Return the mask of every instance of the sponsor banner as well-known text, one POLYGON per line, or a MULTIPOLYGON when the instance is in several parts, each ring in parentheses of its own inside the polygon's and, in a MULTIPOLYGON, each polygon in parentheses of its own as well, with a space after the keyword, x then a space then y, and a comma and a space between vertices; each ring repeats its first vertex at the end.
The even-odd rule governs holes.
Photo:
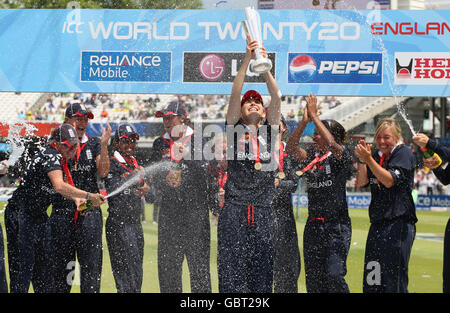
POLYGON ((295 1, 291 0, 259 0, 259 9, 292 9, 315 10, 327 9, 340 10, 351 10, 378 9, 378 10, 390 8, 390 0, 347 0, 343 1, 333 0, 299 0, 295 1))
POLYGON ((98 51, 82 51, 81 62, 81 81, 113 81, 136 82, 170 82, 171 66, 171 52, 120 52, 98 51))
MULTIPOLYGON (((371 195, 369 194, 355 194, 347 193, 347 198, 346 196, 348 207, 349 208, 361 208, 368 209, 369 205, 370 205, 371 195)), ((292 202, 294 207, 307 207, 308 205, 308 198, 307 194, 304 194, 292 193, 292 198, 291 196, 292 202)))
MULTIPOLYGON (((201 83, 216 82, 225 82, 232 83, 241 65, 245 55, 245 53, 221 52, 184 52, 183 73, 183 82, 201 83)), ((263 76, 252 72, 248 70, 246 75, 245 82, 255 82, 264 83, 264 79, 263 76)), ((271 59, 273 66, 271 70, 272 75, 276 78, 276 62, 275 53, 269 53, 269 59, 271 59)))
MULTIPOLYGON (((34 127, 34 131, 28 131, 26 127, 19 128, 20 130, 18 133, 19 136, 24 137, 30 137, 37 136, 41 137, 49 135, 52 129, 55 129, 62 124, 55 122, 32 122, 26 121, 26 125, 27 124, 34 127)), ((8 137, 11 127, 9 124, 0 122, 0 137, 8 137)), ((14 123, 14 127, 19 127, 24 124, 25 121, 18 121, 14 123)))
POLYGON ((300 83, 323 84, 382 84, 382 53, 376 53, 289 53, 288 60, 289 67, 288 71, 288 83, 300 83))
MULTIPOLYGON (((230 94, 233 80, 246 46, 245 37, 241 22, 245 17, 244 10, 105 10, 85 9, 65 10, 1 9, 0 14, 0 91, 57 92, 202 94, 230 94)), ((447 53, 450 49, 450 11, 414 10, 349 10, 260 10, 262 31, 262 40, 275 65, 273 72, 283 95, 304 95, 308 94, 346 96, 424 96, 449 97, 447 53), (414 76, 407 79, 408 71, 414 76), (312 58, 309 63, 302 59, 312 58), (430 60, 419 61, 420 57, 430 60)), ((254 89, 265 95, 269 93, 260 77, 248 73, 244 89, 254 89)))
MULTIPOLYGON (((416 205, 416 210, 448 211, 450 208, 450 195, 427 195, 419 194, 418 199, 416 205)), ((371 194, 365 194, 347 193, 347 202, 348 208, 361 208, 368 209, 370 204, 371 198, 371 194)), ((308 207, 308 199, 307 194, 301 194, 293 193, 291 198, 294 207, 308 207)))
POLYGON ((422 52, 418 53, 416 52, 397 52, 395 55, 395 85, 446 85, 450 84, 450 52, 422 52))
POLYGON ((417 202, 416 207, 417 210, 423 210, 442 211, 446 211, 450 209, 450 196, 448 195, 420 195, 419 193, 417 202))

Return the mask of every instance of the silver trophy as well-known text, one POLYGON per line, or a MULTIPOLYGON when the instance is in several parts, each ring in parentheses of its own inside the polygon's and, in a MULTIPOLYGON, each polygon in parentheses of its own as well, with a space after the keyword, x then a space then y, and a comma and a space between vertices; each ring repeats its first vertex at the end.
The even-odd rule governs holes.
MULTIPOLYGON (((250 34, 250 38, 253 40, 257 40, 260 47, 262 46, 261 22, 259 13, 252 7, 247 7, 244 9, 246 17, 246 21, 242 21, 243 29, 246 34, 250 34)), ((258 48, 255 52, 257 58, 251 62, 249 66, 251 71, 258 74, 265 73, 271 70, 272 66, 271 60, 262 56, 258 48)))

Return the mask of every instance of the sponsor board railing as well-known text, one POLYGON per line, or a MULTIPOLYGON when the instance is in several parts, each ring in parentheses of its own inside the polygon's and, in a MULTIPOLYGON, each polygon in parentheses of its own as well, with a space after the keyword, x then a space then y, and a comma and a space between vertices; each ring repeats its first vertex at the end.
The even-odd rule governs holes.
MULTIPOLYGON (((450 195, 429 195, 419 194, 416 205, 416 209, 419 210, 445 211, 450 210, 450 195)), ((368 209, 370 204, 371 198, 370 193, 347 193, 347 202, 348 208, 355 208, 368 209)), ((292 202, 294 207, 308 207, 308 198, 307 194, 301 193, 303 194, 293 193, 292 196, 292 202)))
MULTIPOLYGON (((0 13, 1 32, 0 40, 0 91, 55 92, 90 92, 182 94, 229 94, 245 50, 245 37, 241 22, 245 17, 244 10, 100 10, 90 9, 54 10, 2 9, 0 13)), ((450 33, 450 11, 416 10, 260 10, 262 26, 262 38, 274 66, 273 73, 284 95, 303 95, 308 94, 346 96, 427 96, 437 97, 450 96, 450 59, 448 49, 448 37, 450 33)), ((269 93, 261 77, 247 72, 246 82, 249 87, 267 95, 269 93)))
MULTIPOLYGON (((419 194, 416 206, 417 211, 418 210, 445 211, 450 210, 450 195, 427 195, 419 194)), ((367 193, 347 193, 347 203, 349 208, 352 209, 356 208, 361 209, 368 209, 370 204, 371 199, 371 195, 367 193)), ((307 194, 301 193, 302 194, 293 193, 291 198, 294 207, 308 207, 308 198, 307 194)), ((0 201, 8 201, 12 194, 16 188, 14 187, 0 187, 0 201)), ((100 191, 105 194, 104 190, 100 191)))

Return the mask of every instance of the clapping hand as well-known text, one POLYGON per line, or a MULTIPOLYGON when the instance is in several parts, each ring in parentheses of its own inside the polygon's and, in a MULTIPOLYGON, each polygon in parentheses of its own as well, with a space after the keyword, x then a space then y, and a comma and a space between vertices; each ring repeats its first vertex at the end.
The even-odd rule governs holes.
POLYGON ((368 144, 364 141, 366 140, 360 139, 355 149, 355 154, 361 162, 367 163, 370 159, 372 157, 371 154, 372 144, 368 144))

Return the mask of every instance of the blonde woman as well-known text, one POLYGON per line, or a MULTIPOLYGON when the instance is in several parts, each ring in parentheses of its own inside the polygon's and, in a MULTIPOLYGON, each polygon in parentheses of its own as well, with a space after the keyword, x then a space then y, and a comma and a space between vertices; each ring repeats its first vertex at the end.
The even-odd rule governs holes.
POLYGON ((369 208, 369 215, 371 224, 366 244, 365 263, 363 285, 363 292, 408 292, 408 265, 415 234, 415 224, 417 220, 412 194, 414 179, 414 173, 416 164, 414 156, 410 148, 403 144, 400 125, 394 119, 381 119, 377 125, 374 137, 377 149, 372 150, 372 144, 368 144, 361 139, 355 149, 355 153, 360 162, 357 169, 357 182, 359 186, 370 185, 372 198, 369 208))

